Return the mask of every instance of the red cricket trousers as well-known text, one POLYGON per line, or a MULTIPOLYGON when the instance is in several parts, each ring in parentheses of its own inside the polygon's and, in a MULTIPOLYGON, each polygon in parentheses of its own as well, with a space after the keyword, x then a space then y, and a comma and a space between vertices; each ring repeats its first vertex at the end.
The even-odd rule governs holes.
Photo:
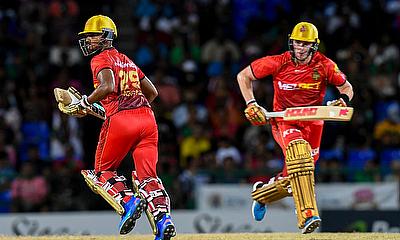
POLYGON ((107 119, 102 126, 96 151, 95 162, 95 171, 115 171, 120 166, 121 162, 129 151, 132 150, 132 156, 139 181, 150 177, 157 178, 156 167, 158 156, 158 131, 156 122, 153 111, 147 107, 141 107, 141 108, 125 110, 118 112, 107 119))
MULTIPOLYGON (((284 155, 286 155, 286 149, 289 143, 293 140, 299 139, 303 139, 309 143, 312 150, 311 154, 314 160, 314 164, 316 163, 319 157, 319 151, 321 140, 324 121, 280 121, 272 120, 271 124, 272 126, 272 132, 273 136, 276 141, 280 146, 282 150, 284 155)), ((287 176, 286 162, 284 166, 282 173, 283 176, 287 176)))

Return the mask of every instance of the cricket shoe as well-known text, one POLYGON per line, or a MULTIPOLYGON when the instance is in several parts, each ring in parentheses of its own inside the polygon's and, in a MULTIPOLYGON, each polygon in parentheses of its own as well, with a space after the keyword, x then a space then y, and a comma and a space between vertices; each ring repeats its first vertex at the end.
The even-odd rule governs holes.
POLYGON ((317 216, 313 216, 313 217, 308 218, 305 223, 303 230, 302 228, 302 233, 305 234, 311 233, 315 231, 320 225, 321 221, 321 218, 317 216))
POLYGON ((157 233, 155 237, 155 240, 169 240, 176 235, 176 230, 171 218, 172 217, 168 214, 164 214, 161 219, 158 220, 156 225, 157 229, 157 233))
MULTIPOLYGON (((261 221, 264 217, 267 209, 266 205, 253 200, 252 207, 252 215, 255 221, 261 221)), ((264 185, 263 182, 259 181, 253 184, 253 191, 263 186, 264 185)))
POLYGON ((125 204, 124 205, 124 213, 121 218, 121 220, 119 224, 119 231, 121 235, 123 235, 127 234, 132 231, 135 225, 136 221, 136 220, 140 218, 141 214, 145 209, 147 205, 145 200, 134 196, 125 204))

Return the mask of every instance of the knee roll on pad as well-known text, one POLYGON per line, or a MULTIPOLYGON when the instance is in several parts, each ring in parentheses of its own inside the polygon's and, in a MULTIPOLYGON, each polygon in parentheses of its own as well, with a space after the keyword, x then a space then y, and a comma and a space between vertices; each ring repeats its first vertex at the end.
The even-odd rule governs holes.
POLYGON ((84 177, 85 181, 92 191, 101 196, 114 208, 119 215, 121 215, 125 212, 122 203, 123 202, 127 202, 134 194, 131 190, 127 188, 125 184, 126 178, 123 176, 118 176, 115 171, 105 171, 96 173, 94 170, 82 170, 81 173, 84 177))
POLYGON ((314 187, 314 162, 311 153, 311 148, 308 142, 302 139, 294 140, 289 143, 286 150, 286 165, 296 207, 299 228, 303 228, 306 220, 313 216, 319 216, 316 201, 314 187))
POLYGON ((268 204, 279 200, 285 197, 293 195, 291 193, 290 186, 290 182, 288 178, 281 178, 269 184, 265 184, 260 188, 259 188, 252 192, 252 199, 263 204, 268 204))

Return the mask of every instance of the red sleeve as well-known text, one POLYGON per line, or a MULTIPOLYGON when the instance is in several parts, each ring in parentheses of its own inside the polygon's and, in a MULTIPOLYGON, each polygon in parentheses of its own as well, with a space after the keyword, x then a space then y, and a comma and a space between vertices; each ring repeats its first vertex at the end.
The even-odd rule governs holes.
POLYGON ((107 68, 112 69, 112 65, 107 59, 98 57, 93 57, 91 61, 91 67, 92 73, 95 78, 97 78, 98 73, 103 69, 107 68))
POLYGON ((284 54, 280 54, 282 55, 276 55, 263 57, 256 60, 251 63, 250 66, 254 76, 258 79, 260 79, 272 74, 274 74, 279 68, 282 64, 284 56, 284 54))
POLYGON ((340 70, 336 64, 331 60, 327 58, 325 64, 327 72, 327 75, 328 83, 336 86, 340 86, 346 83, 346 77, 344 73, 340 71, 340 70))
POLYGON ((145 76, 145 75, 140 68, 136 66, 137 70, 137 72, 139 80, 143 80, 145 76))

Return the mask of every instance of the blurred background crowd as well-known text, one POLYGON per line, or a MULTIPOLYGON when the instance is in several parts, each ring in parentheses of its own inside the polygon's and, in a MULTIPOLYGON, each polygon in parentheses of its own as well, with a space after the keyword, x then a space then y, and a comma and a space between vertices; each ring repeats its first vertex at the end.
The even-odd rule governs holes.
MULTIPOLYGON (((253 60, 266 55, 279 54, 287 50, 287 38, 294 25, 303 20, 311 22, 317 26, 321 40, 320 51, 335 61, 353 85, 355 94, 352 104, 356 109, 351 123, 326 123, 322 143, 316 178, 317 182, 367 182, 400 181, 399 49, 400 15, 400 0, 377 1, 371 0, 340 1, 242 0, 100 0, 96 1, 60 0, 16 0, 0 1, 0 212, 51 211, 110 209, 108 205, 88 189, 80 175, 80 169, 92 169, 101 120, 90 117, 79 119, 60 114, 53 99, 53 88, 73 86, 85 94, 93 91, 89 60, 83 57, 77 43, 77 33, 82 30, 85 22, 91 15, 102 14, 112 17, 118 28, 118 38, 114 43, 118 50, 128 55, 156 85, 160 95, 153 104, 159 126, 159 156, 158 173, 171 196, 172 208, 196 208, 195 193, 196 185, 204 183, 250 183, 267 179, 280 171, 282 166, 282 153, 274 141, 268 127, 252 127, 246 120, 243 113, 245 107, 236 82, 236 74, 253 60)), ((258 102, 271 110, 273 92, 271 78, 256 82, 254 86, 258 102)), ((127 158, 120 170, 121 174, 130 175, 133 163, 127 158)), ((337 97, 336 89, 329 88, 325 101, 337 97)))

